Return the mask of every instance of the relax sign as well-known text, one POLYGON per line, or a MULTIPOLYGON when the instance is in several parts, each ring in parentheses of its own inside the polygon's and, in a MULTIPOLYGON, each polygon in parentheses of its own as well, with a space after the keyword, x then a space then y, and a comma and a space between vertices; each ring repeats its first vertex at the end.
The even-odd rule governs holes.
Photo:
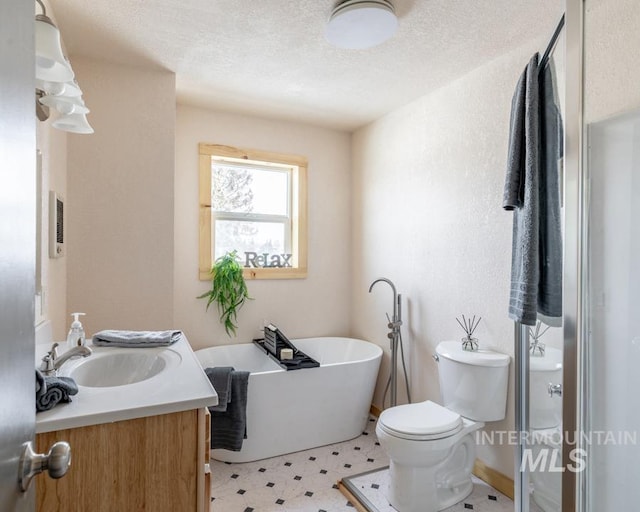
POLYGON ((244 268, 275 268, 292 267, 291 260, 293 254, 275 254, 265 253, 259 254, 256 252, 244 252, 245 256, 244 268))

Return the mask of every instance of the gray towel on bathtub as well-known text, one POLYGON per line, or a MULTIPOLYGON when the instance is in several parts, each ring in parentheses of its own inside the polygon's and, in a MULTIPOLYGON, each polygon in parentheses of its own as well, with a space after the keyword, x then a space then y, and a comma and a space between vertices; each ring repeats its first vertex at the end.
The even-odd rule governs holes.
POLYGON ((140 348, 151 347, 167 346, 177 342, 181 335, 181 331, 170 330, 166 331, 138 331, 116 330, 103 330, 93 335, 93 344, 97 346, 132 347, 138 347, 140 348))
POLYGON ((246 371, 231 371, 231 398, 227 405, 226 411, 222 412, 215 411, 213 407, 209 408, 211 415, 211 449, 226 449, 232 451, 240 451, 242 447, 243 441, 246 437, 247 425, 247 416, 246 412, 247 402, 248 381, 250 372, 246 371))
POLYGON ((215 367, 211 368, 206 368, 205 372, 216 392, 218 396, 218 405, 210 407, 210 411, 223 412, 227 410, 228 403, 231 401, 231 387, 233 367, 215 367))

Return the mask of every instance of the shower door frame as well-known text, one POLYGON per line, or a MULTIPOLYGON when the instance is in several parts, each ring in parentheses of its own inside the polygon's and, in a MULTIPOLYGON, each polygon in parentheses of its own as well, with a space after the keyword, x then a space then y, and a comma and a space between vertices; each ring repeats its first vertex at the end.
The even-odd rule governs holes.
MULTIPOLYGON (((564 217, 565 221, 563 303, 563 419, 562 466, 567 469, 575 461, 571 457, 575 449, 584 450, 583 437, 579 435, 588 424, 586 402, 588 397, 587 374, 586 318, 585 313, 587 276, 586 245, 587 239, 585 211, 588 182, 584 174, 585 130, 583 125, 584 85, 584 0, 565 0, 566 18, 565 158, 564 173, 564 217)), ((589 464, 586 471, 576 472, 565 469, 562 475, 562 492, 561 511, 566 512, 585 512, 586 484, 588 478, 589 464)))

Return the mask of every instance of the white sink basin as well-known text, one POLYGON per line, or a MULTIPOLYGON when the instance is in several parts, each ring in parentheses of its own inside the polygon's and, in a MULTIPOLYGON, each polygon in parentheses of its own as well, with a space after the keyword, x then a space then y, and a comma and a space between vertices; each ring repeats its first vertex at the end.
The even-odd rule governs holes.
POLYGON ((126 349, 108 348, 103 350, 95 349, 92 355, 74 362, 67 362, 68 368, 62 368, 61 374, 72 377, 79 386, 90 387, 108 387, 123 386, 145 381, 159 375, 168 369, 177 366, 181 360, 181 356, 173 350, 164 348, 158 349, 126 349))

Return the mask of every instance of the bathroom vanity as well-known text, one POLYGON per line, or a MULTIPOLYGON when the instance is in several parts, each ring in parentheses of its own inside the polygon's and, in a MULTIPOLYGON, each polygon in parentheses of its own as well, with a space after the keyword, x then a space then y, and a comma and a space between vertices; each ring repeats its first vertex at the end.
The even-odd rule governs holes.
POLYGON ((60 375, 78 376, 79 393, 73 397, 73 402, 36 415, 36 445, 41 454, 57 441, 68 441, 72 451, 71 467, 65 477, 55 480, 44 474, 36 480, 37 511, 84 512, 110 512, 117 510, 185 511, 202 512, 209 509, 210 495, 209 454, 210 419, 207 407, 217 403, 217 396, 192 351, 185 337, 167 348, 124 349, 92 347, 94 354, 85 359, 68 363, 68 368, 62 367, 60 375), (140 358, 140 354, 164 358, 172 364, 164 364, 160 370, 135 382, 104 385, 109 374, 118 378, 118 370, 108 368, 117 359, 132 357, 140 358), (81 367, 92 363, 93 372, 86 372, 81 367), (90 376, 83 380, 83 372, 90 376))

